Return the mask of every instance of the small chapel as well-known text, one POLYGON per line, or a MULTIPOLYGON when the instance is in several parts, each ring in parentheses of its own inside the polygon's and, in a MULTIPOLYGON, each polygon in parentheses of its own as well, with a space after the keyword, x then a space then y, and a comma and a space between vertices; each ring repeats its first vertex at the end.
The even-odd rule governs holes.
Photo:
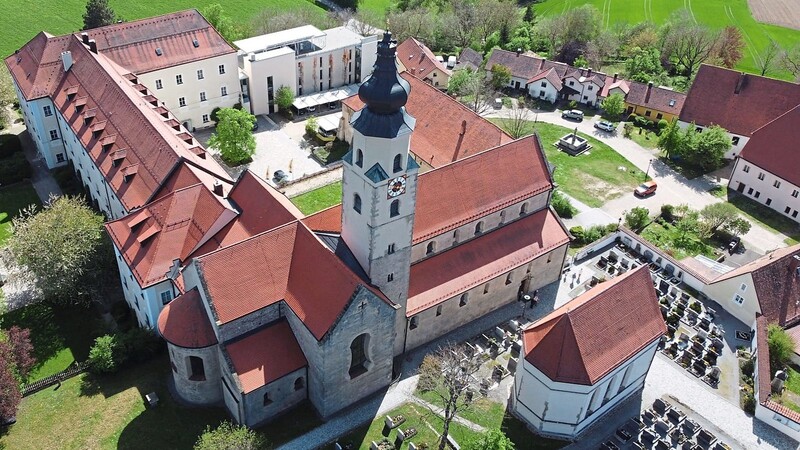
MULTIPOLYGON (((158 319, 158 331, 167 340, 176 393, 185 400, 197 404, 224 404, 238 424, 259 425, 307 400, 323 419, 388 386, 398 369, 395 365, 406 353, 558 279, 566 257, 569 234, 550 206, 553 189, 552 171, 536 134, 463 155, 451 162, 423 171, 412 155, 425 153, 428 139, 412 139, 417 130, 431 125, 415 119, 406 109, 413 83, 425 83, 410 74, 398 74, 395 42, 387 32, 379 43, 373 74, 361 84, 357 96, 365 106, 351 116, 352 146, 343 160, 342 204, 305 217, 281 193, 247 170, 226 193, 213 192, 201 184, 175 191, 108 226, 111 232, 133 239, 148 228, 137 225, 158 214, 167 214, 179 195, 193 222, 209 221, 208 232, 192 244, 178 276, 182 293, 163 307, 158 319)), ((430 110, 456 109, 474 121, 485 121, 445 95, 428 97, 430 110)), ((454 128, 467 127, 467 120, 447 124, 454 128)))

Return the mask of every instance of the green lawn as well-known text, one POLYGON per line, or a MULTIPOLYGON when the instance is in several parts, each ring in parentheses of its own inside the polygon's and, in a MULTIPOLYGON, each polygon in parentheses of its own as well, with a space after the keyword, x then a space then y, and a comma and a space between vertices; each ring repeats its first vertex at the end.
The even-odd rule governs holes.
POLYGON ((800 396, 800 373, 795 367, 789 366, 787 369, 788 378, 785 384, 786 389, 800 396))
POLYGON ((687 257, 691 257, 702 254, 712 259, 716 259, 715 250, 714 246, 701 240, 695 234, 689 234, 685 240, 685 242, 681 242, 680 233, 676 228, 669 224, 663 225, 657 222, 652 222, 640 233, 642 237, 666 252, 679 261, 687 257))
MULTIPOLYGON (((539 135, 549 162, 555 166, 554 178, 559 187, 568 195, 592 207, 599 207, 608 201, 630 192, 643 180, 644 174, 626 159, 607 145, 592 137, 583 133, 578 135, 587 139, 593 147, 589 152, 575 157, 560 151, 553 145, 559 138, 573 130, 560 126, 541 122, 537 123, 529 122, 531 132, 535 130, 539 135)), ((490 119, 499 126, 503 128, 503 119, 490 119)))
MULTIPOLYGON (((0 23, 0 54, 4 57, 12 53, 28 41, 37 33, 43 30, 55 35, 78 31, 83 25, 82 17, 85 10, 86 0, 35 0, 13 6, 9 3, 4 9, 3 19, 0 23)), ((134 20, 192 8, 201 9, 210 4, 218 3, 223 5, 225 13, 236 22, 249 22, 261 10, 267 7, 272 7, 282 10, 308 9, 322 16, 326 12, 311 1, 297 0, 225 0, 172 0, 168 2, 155 0, 124 1, 120 0, 110 0, 109 5, 125 20, 134 20)), ((377 4, 377 0, 370 0, 377 4)))
MULTIPOLYGON (((566 10, 588 4, 595 6, 603 16, 603 23, 606 28, 612 28, 615 23, 620 22, 635 24, 646 21, 661 25, 675 10, 689 8, 696 21, 717 29, 730 25, 738 26, 742 31, 747 45, 744 55, 737 68, 749 72, 758 73, 756 61, 760 59, 771 38, 785 48, 792 46, 800 40, 800 31, 756 22, 750 13, 746 0, 618 0, 614 1, 598 0, 544 0, 535 6, 539 15, 548 16, 560 14, 566 10)), ((775 72, 773 76, 788 79, 792 79, 788 72, 775 72)))
POLYGON ((644 148, 653 149, 657 148, 658 142, 658 135, 652 131, 635 126, 634 126, 629 138, 644 148))
POLYGON ((32 381, 57 373, 65 369, 75 361, 84 361, 88 356, 89 349, 95 337, 105 333, 104 326, 91 310, 78 307, 54 307, 44 303, 37 303, 12 311, 0 316, 0 328, 6 329, 15 325, 31 330, 31 340, 37 362, 29 376, 32 381))
POLYGON ((339 203, 341 203, 342 191, 342 183, 340 181, 297 196, 290 199, 304 214, 308 215, 339 203))
POLYGON ((775 233, 781 233, 788 236, 785 240, 786 245, 792 245, 800 243, 800 226, 794 221, 778 212, 729 189, 728 192, 728 201, 739 209, 743 216, 752 221, 775 233))
POLYGON ((29 182, 23 182, 6 187, 0 188, 0 246, 4 243, 11 234, 12 220, 20 210, 32 204, 39 205, 41 204, 38 196, 32 186, 29 182))
MULTIPOLYGON (((390 0, 362 0, 358 2, 358 10, 367 10, 381 17, 385 15, 386 10, 391 7, 393 2, 390 0)), ((379 24, 372 24, 375 25, 381 25, 379 24)))

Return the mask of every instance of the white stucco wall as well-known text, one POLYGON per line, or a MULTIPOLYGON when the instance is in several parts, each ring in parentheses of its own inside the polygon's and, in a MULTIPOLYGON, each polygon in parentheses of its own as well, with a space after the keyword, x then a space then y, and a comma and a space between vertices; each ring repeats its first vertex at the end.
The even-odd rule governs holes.
POLYGON ((795 221, 800 222, 800 187, 761 168, 743 159, 737 158, 729 183, 729 187, 741 193, 750 199, 760 203, 795 221))
POLYGON ((178 295, 178 291, 168 279, 161 282, 143 289, 133 275, 127 264, 120 254, 118 249, 114 246, 115 257, 117 262, 124 295, 125 299, 135 316, 140 327, 152 329, 157 331, 157 326, 158 317, 165 304, 163 303, 161 294, 169 292, 170 301, 178 295))
POLYGON ((591 386, 556 382, 550 379, 521 356, 522 363, 515 374, 513 410, 516 415, 526 421, 528 425, 543 434, 572 439, 576 437, 586 428, 623 400, 643 387, 645 377, 649 369, 659 340, 655 340, 637 354, 620 365, 591 386))
POLYGON ((558 97, 558 92, 552 84, 547 79, 541 79, 527 85, 529 96, 533 98, 542 99, 550 102, 555 103, 558 97))
POLYGON ((182 123, 189 121, 188 129, 209 127, 215 125, 211 121, 203 123, 203 114, 209 115, 215 107, 231 107, 240 101, 240 89, 237 59, 236 52, 222 55, 138 75, 139 82, 147 87, 150 92, 182 123), (219 74, 219 65, 225 65, 225 74, 219 74), (176 75, 181 75, 183 83, 178 85, 176 81, 176 75), (203 70, 203 79, 198 79, 197 70, 203 70), (180 97, 185 98, 186 106, 180 107, 180 97), (201 91, 206 94, 206 101, 201 101, 200 96, 201 91), (221 87, 226 87, 227 95, 221 96, 221 87), (157 90, 157 80, 161 81, 162 88, 157 90))
POLYGON ((17 97, 19 102, 23 120, 36 147, 38 152, 44 159, 48 168, 52 168, 67 164, 67 157, 64 150, 63 135, 59 128, 58 113, 51 100, 47 97, 26 101, 14 80, 12 79, 17 97), (56 139, 51 138, 50 131, 54 131, 58 134, 56 139), (50 116, 46 115, 45 108, 49 108, 50 116))
MULTIPOLYGON (((241 63, 243 72, 248 78, 252 114, 270 114, 267 89, 268 85, 268 77, 272 77, 275 95, 280 87, 287 86, 296 94, 297 88, 296 64, 294 52, 288 48, 279 49, 255 55, 243 55, 241 63)), ((279 110, 276 104, 273 111, 279 110)))

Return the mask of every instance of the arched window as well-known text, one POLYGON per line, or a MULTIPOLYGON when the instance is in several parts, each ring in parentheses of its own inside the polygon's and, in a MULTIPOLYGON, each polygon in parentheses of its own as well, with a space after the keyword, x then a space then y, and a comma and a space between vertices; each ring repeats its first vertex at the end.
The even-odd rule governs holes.
POLYGON ((505 283, 507 285, 511 284, 513 281, 513 275, 510 271, 507 275, 505 283))
POLYGON ((195 356, 188 356, 189 370, 189 379, 195 381, 203 381, 207 378, 205 378, 204 364, 202 358, 195 356))
POLYGON ((488 294, 489 292, 489 283, 486 283, 484 286, 484 290, 483 292, 484 294, 488 294))
POLYGON ((483 222, 481 221, 477 223, 475 227, 475 235, 481 234, 483 231, 483 222))
POLYGON ((430 255, 430 254, 434 253, 435 249, 435 241, 432 241, 427 244, 426 253, 426 255, 430 255))
POLYGON ((272 400, 269 392, 265 392, 263 396, 263 406, 268 406, 273 403, 273 400, 272 400))
POLYGON ((299 377, 295 380, 294 385, 294 390, 297 391, 302 390, 305 386, 304 378, 303 377, 299 377))
POLYGON ((527 214, 528 210, 528 203, 526 202, 522 204, 520 208, 520 216, 527 214))
POLYGON ((418 318, 417 316, 413 316, 410 321, 410 324, 409 329, 413 330, 417 328, 418 326, 418 318))
POLYGON ((459 231, 457 228, 453 233, 453 239, 457 244, 459 237, 459 231))
POLYGON ((390 206, 390 217, 394 217, 398 215, 399 215, 400 200, 393 200, 390 206))
POLYGON ((505 220, 505 210, 502 210, 500 213, 500 224, 504 224, 505 220))
POLYGON ((362 203, 361 198, 358 194, 354 194, 354 199, 353 208, 356 212, 360 214, 361 213, 362 203))
POLYGON ((468 293, 463 293, 460 297, 460 299, 459 306, 462 307, 466 305, 468 300, 468 293))
POLYGON ((363 167, 363 153, 361 149, 357 149, 356 154, 356 165, 359 167, 363 167))
POLYGON ((352 341, 350 346, 351 356, 351 362, 349 372, 350 378, 354 378, 367 372, 369 363, 367 349, 369 342, 369 337, 366 333, 358 336, 352 341))
POLYGON ((400 172, 402 169, 402 158, 401 154, 397 154, 394 159, 393 166, 393 172, 400 172))

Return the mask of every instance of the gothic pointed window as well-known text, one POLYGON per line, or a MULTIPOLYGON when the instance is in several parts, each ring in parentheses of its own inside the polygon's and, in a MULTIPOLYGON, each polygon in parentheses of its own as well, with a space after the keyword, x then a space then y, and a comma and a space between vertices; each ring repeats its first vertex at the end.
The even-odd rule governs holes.
POLYGON ((520 216, 527 214, 528 210, 528 203, 526 202, 522 204, 520 210, 520 216))
POLYGON ((195 356, 188 356, 189 368, 189 379, 195 381, 203 381, 207 378, 205 378, 204 364, 202 358, 195 356))
POLYGON ((361 149, 357 149, 356 154, 356 165, 359 167, 363 167, 363 153, 361 149))
POLYGON ((402 170, 402 156, 399 154, 397 154, 394 159, 393 166, 393 171, 394 173, 399 172, 402 170))
POLYGON ((484 226, 482 221, 481 221, 477 223, 475 227, 475 231, 474 234, 477 235, 481 234, 483 232, 483 228, 484 226))
POLYGON ((360 214, 361 213, 362 203, 361 198, 358 194, 354 194, 354 201, 353 208, 356 212, 360 214))
POLYGON ((367 355, 367 347, 369 343, 369 336, 366 334, 361 334, 352 341, 350 346, 351 356, 351 362, 349 372, 350 378, 354 378, 367 372, 369 363, 367 355))
POLYGON ((395 217, 399 215, 399 210, 400 204, 399 200, 393 200, 390 206, 390 217, 395 217))
POLYGON ((432 241, 427 244, 426 253, 426 255, 430 255, 430 254, 434 253, 435 249, 435 243, 436 242, 432 241))

